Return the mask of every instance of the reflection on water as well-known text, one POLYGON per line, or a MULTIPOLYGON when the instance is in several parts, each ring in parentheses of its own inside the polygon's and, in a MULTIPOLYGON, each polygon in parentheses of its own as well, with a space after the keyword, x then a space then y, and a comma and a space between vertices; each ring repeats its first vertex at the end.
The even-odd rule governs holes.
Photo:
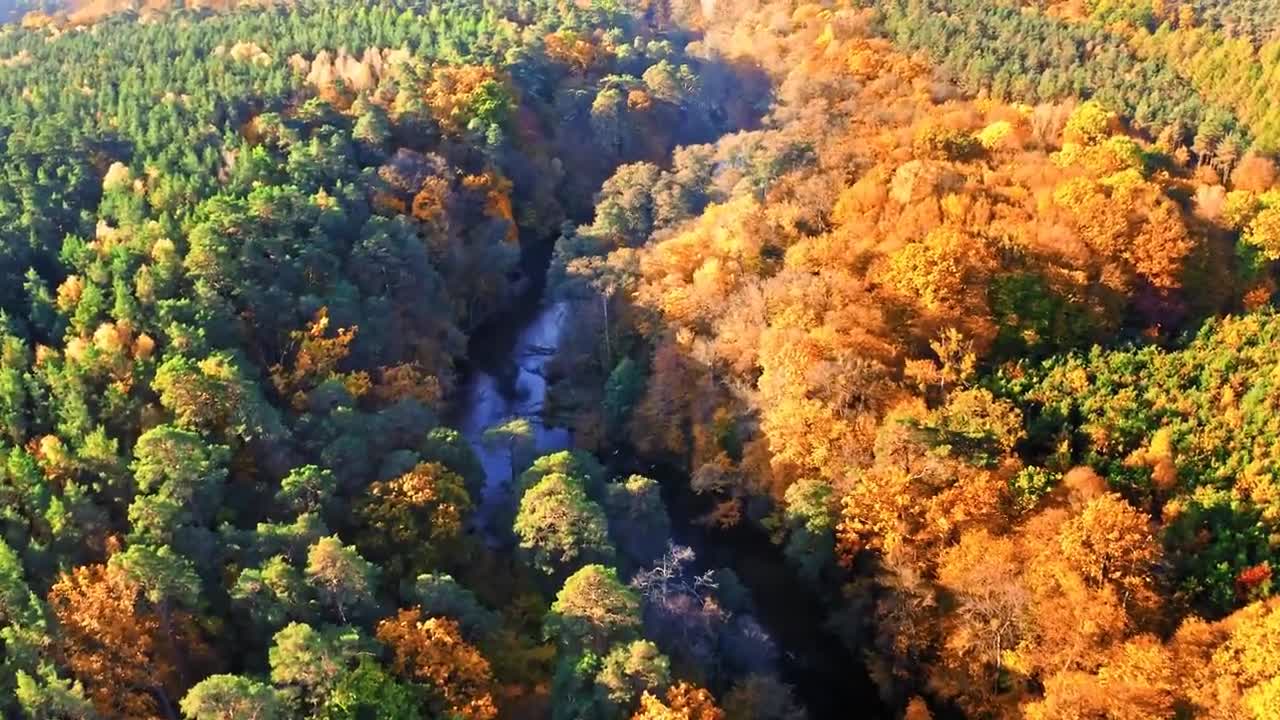
POLYGON ((564 301, 540 305, 537 311, 521 319, 524 324, 515 328, 514 341, 509 352, 499 353, 500 357, 489 357, 484 365, 476 367, 467 377, 460 394, 460 413, 456 424, 481 461, 486 474, 486 480, 479 506, 480 522, 492 531, 489 522, 506 498, 511 474, 511 461, 506 448, 485 443, 483 437, 486 430, 513 418, 527 418, 534 428, 534 456, 569 448, 571 439, 568 429, 543 426, 542 409, 547 393, 546 367, 552 360, 570 313, 564 301))

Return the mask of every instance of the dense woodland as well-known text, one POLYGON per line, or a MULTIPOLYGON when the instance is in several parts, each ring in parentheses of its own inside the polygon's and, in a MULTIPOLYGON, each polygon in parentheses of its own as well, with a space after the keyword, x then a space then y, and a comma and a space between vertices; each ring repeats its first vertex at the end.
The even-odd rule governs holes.
POLYGON ((876 698, 840 717, 1280 720, 1280 605, 1271 576, 1280 556, 1280 316, 1274 311, 1280 250, 1280 117, 1270 100, 1280 54, 1266 3, 1131 1, 1005 3, 994 0, 559 2, 551 0, 299 0, 293 3, 34 2, 0 32, 0 709, 2 718, 780 720, 815 717, 747 581, 676 541, 690 521, 711 534, 766 534, 851 660, 833 673, 870 678, 876 698), (571 310, 547 375, 552 393, 536 417, 513 417, 483 435, 510 461, 510 477, 487 478, 474 445, 451 425, 479 335, 531 296, 553 245, 544 298, 571 310), (572 429, 573 449, 537 456, 530 440, 538 424, 572 429), (486 486, 504 485, 507 503, 483 513, 486 486))

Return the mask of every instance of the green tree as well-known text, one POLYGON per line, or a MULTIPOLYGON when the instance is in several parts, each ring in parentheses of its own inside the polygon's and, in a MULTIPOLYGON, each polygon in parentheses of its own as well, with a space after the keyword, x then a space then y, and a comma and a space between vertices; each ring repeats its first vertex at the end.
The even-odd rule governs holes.
POLYGON ((419 689, 397 680, 371 659, 363 658, 357 668, 343 676, 316 716, 321 720, 423 720, 422 709, 425 701, 419 689))
POLYGON ((606 381, 603 403, 608 431, 613 437, 618 437, 625 427, 636 404, 644 393, 645 378, 642 371, 630 357, 625 357, 614 367, 606 381))
POLYGON ((337 488, 337 482, 332 471, 312 465, 307 465, 292 469, 282 481, 280 489, 276 495, 276 500, 288 510, 297 513, 320 513, 331 499, 337 488))
POLYGON ((273 720, 284 717, 282 704, 273 689, 264 683, 247 678, 233 675, 212 675, 191 688, 179 704, 182 712, 193 720, 273 720))
POLYGON ((282 556, 274 556, 265 561, 261 567, 252 567, 242 570, 230 590, 230 597, 235 606, 247 612, 257 631, 279 629, 289 621, 306 619, 314 613, 311 605, 312 589, 301 572, 282 556))
POLYGON ((499 614, 483 606, 474 593, 446 574, 424 574, 417 577, 406 595, 416 600, 425 618, 441 617, 455 620, 464 634, 473 641, 488 637, 499 628, 500 618, 499 614))
POLYGON ((551 578, 564 577, 586 564, 594 562, 612 562, 616 554, 608 535, 608 525, 603 509, 588 497, 579 480, 558 473, 547 475, 523 494, 514 525, 520 548, 527 554, 533 567, 551 578))
POLYGON ((670 537, 670 521, 661 494, 661 487, 657 481, 637 475, 606 484, 603 504, 608 520, 609 531, 620 553, 635 567, 648 565, 665 551, 670 537))
POLYGON ((517 469, 523 458, 532 448, 535 437, 534 429, 532 424, 527 418, 513 418, 486 430, 483 435, 485 444, 503 449, 507 453, 510 469, 510 481, 514 486, 517 476, 517 469))
POLYGON ((322 538, 310 547, 307 555, 306 576, 315 586, 323 604, 334 609, 343 624, 348 623, 348 612, 360 614, 372 609, 376 604, 374 592, 378 569, 362 557, 354 548, 343 545, 337 535, 322 538))
POLYGON ((596 564, 581 568, 566 580, 549 611, 544 624, 544 634, 572 654, 588 651, 603 654, 612 644, 633 640, 640 629, 640 602, 637 594, 619 581, 616 570, 596 564))
POLYGON ((596 692, 601 704, 612 709, 614 716, 626 716, 636 705, 641 695, 646 692, 658 695, 667 687, 671 680, 670 662, 653 642, 637 640, 630 643, 616 645, 604 658, 600 670, 596 676, 596 692))
POLYGON ((785 492, 784 522, 788 532, 784 552, 787 558, 807 579, 816 581, 823 570, 834 565, 835 557, 835 528, 837 521, 836 497, 829 483, 816 479, 805 479, 792 484, 785 492))
POLYGON ((134 461, 131 467, 139 492, 168 500, 178 505, 198 524, 208 525, 221 506, 230 455, 228 448, 220 445, 211 445, 199 435, 170 425, 161 425, 149 430, 138 439, 134 449, 134 461))
POLYGON ((332 692, 336 689, 356 658, 370 649, 370 644, 357 629, 349 627, 326 627, 318 630, 310 625, 294 622, 275 634, 268 656, 271 681, 278 686, 293 689, 305 703, 315 706, 323 705, 332 692))

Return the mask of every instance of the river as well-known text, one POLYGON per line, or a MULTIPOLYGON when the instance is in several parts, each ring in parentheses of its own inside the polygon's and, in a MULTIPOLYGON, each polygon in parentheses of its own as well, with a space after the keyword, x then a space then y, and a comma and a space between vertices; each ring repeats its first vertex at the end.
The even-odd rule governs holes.
MULTIPOLYGON (((671 518, 673 541, 694 548, 700 568, 725 567, 733 569, 753 595, 758 619, 780 648, 780 676, 793 687, 813 720, 874 719, 891 717, 859 659, 825 624, 826 606, 822 596, 798 577, 762 529, 744 523, 731 530, 711 530, 696 520, 705 512, 707 500, 693 493, 684 474, 673 468, 646 463, 624 451, 616 453, 610 467, 620 474, 639 471, 660 481, 671 518)), ((545 241, 526 254, 524 269, 528 281, 525 290, 506 312, 474 331, 468 346, 469 361, 451 418, 479 457, 487 475, 477 514, 481 531, 495 544, 505 535, 505 528, 492 527, 492 519, 508 517, 502 510, 509 504, 510 459, 505 449, 484 443, 484 430, 517 416, 531 421, 537 455, 570 448, 573 440, 568 429, 544 425, 541 411, 548 390, 545 372, 573 314, 567 301, 544 301, 545 276, 551 249, 545 241)))

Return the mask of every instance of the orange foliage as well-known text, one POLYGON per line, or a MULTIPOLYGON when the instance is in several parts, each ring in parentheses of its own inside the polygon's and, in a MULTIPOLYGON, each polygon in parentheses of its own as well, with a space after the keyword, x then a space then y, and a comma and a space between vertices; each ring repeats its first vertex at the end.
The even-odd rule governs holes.
POLYGON ((446 219, 446 212, 452 191, 447 180, 443 178, 432 176, 425 181, 422 187, 412 200, 411 211, 413 216, 421 221, 429 223, 440 222, 446 219))
POLYGON ((422 91, 422 99, 444 131, 451 134, 457 134, 466 130, 467 112, 475 95, 489 82, 503 82, 494 68, 477 65, 442 65, 432 69, 430 81, 422 91))
POLYGON ((289 336, 294 344, 293 359, 288 368, 280 363, 271 367, 271 376, 273 383, 280 394, 290 398, 295 409, 302 410, 305 406, 308 392, 328 379, 339 379, 357 398, 369 390, 370 382, 367 374, 361 372, 344 374, 337 372, 337 366, 350 354, 350 345, 358 331, 358 327, 340 328, 334 336, 328 337, 329 320, 327 308, 321 308, 305 330, 292 331, 289 336))
POLYGON ((76 679, 84 683, 88 697, 103 717, 145 720, 171 716, 190 679, 181 672, 187 659, 205 652, 192 618, 184 613, 169 612, 163 616, 145 609, 141 589, 120 572, 103 565, 81 566, 61 576, 48 592, 48 603, 58 624, 56 646, 63 663, 76 679))
POLYGON ((402 609, 395 618, 384 620, 378 625, 376 632, 378 639, 390 647, 393 653, 392 668, 401 676, 428 685, 441 699, 447 714, 466 720, 490 720, 498 715, 491 692, 493 681, 488 661, 473 647, 464 641, 454 620, 435 618, 422 621, 419 609, 402 609))
POLYGON ((547 56, 555 62, 567 65, 580 74, 584 74, 598 62, 599 50, 591 41, 572 31, 563 30, 544 36, 544 45, 547 56))
POLYGON ((515 220, 511 194, 513 186, 511 181, 494 171, 478 175, 468 175, 463 178, 463 187, 472 192, 484 193, 485 201, 485 215, 491 218, 506 221, 506 240, 514 244, 518 239, 518 229, 515 220))
POLYGON ((639 708, 630 720, 725 720, 727 714, 716 705, 714 697, 706 690, 682 681, 674 685, 667 690, 665 703, 647 691, 642 694, 639 708))
POLYGON ((439 406, 443 396, 443 389, 438 377, 429 374, 422 368, 415 364, 407 363, 381 369, 377 381, 372 387, 371 396, 381 404, 393 404, 401 399, 410 398, 417 400, 428 407, 435 408, 439 406))

